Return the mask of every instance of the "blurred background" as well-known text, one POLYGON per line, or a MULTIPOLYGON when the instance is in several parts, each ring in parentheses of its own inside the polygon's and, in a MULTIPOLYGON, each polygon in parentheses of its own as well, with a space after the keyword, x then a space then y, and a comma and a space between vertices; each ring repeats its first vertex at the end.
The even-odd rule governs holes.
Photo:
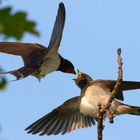
MULTIPOLYGON (((138 0, 119 0, 115 1, 109 0, 92 0, 84 1, 78 0, 74 1, 62 0, 66 8, 66 21, 63 35, 59 51, 61 55, 73 62, 75 68, 90 75, 95 79, 116 79, 118 70, 117 61, 117 49, 122 47, 123 69, 123 76, 124 80, 129 80, 140 81, 140 68, 139 64, 140 56, 140 7, 139 9, 140 1, 138 0)), ((59 72, 54 72, 47 76, 39 83, 37 79, 31 76, 19 81, 11 82, 10 81, 15 79, 15 77, 8 75, 2 75, 0 78, 0 108, 1 112, 0 119, 0 140, 47 140, 51 139, 56 140, 87 139, 97 139, 97 131, 96 126, 91 128, 79 129, 63 136, 62 135, 52 136, 41 136, 27 134, 24 130, 27 126, 61 104, 68 99, 80 94, 80 90, 76 86, 72 80, 76 76, 59 72)), ((48 0, 42 1, 26 0, 22 1, 16 0, 0 0, 0 41, 15 41, 37 43, 41 43, 47 47, 51 34, 57 12, 58 6, 61 1, 59 0, 52 1, 48 0)), ((140 127, 140 116, 123 115, 115 118, 114 124, 109 124, 108 120, 106 120, 103 135, 105 140, 112 140, 125 139, 129 140, 134 139, 138 139, 140 127)), ((0 53, 0 68, 4 71, 13 70, 23 66, 22 59, 19 57, 0 53)), ((134 91, 124 92, 125 96, 125 103, 133 105, 140 105, 140 90, 134 91)))

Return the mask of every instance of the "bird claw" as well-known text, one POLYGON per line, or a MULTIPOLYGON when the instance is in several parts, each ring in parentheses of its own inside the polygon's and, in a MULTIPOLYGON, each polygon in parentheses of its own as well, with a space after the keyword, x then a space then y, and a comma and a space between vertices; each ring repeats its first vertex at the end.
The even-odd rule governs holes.
POLYGON ((108 118, 110 123, 114 123, 114 120, 113 120, 115 116, 114 115, 113 110, 110 108, 106 110, 106 115, 108 118))

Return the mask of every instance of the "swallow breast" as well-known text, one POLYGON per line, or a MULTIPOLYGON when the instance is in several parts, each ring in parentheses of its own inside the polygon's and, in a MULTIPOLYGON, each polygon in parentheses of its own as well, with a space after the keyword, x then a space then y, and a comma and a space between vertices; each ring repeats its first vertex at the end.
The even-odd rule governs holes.
POLYGON ((110 94, 110 92, 103 88, 99 86, 95 85, 92 85, 88 87, 85 92, 83 97, 81 98, 80 111, 85 115, 89 115, 97 118, 98 116, 98 110, 100 104, 102 108, 104 106, 105 106, 109 98, 110 94))

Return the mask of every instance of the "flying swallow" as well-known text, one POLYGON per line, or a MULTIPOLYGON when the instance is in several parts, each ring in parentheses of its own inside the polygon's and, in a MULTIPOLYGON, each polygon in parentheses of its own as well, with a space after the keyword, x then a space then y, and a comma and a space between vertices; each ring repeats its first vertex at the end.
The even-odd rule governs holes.
POLYGON ((30 75, 37 77, 39 79, 43 78, 44 77, 48 74, 54 71, 60 71, 62 72, 76 74, 74 68, 73 64, 68 60, 62 57, 58 52, 61 40, 65 22, 66 15, 65 11, 65 7, 63 3, 61 2, 59 5, 58 11, 55 22, 51 37, 48 47, 46 47, 40 44, 36 43, 35 44, 31 43, 8 42, 0 42, 0 52, 15 55, 21 56, 24 62, 24 67, 20 68, 19 69, 6 72, 0 72, 0 74, 5 74, 9 73, 15 76, 16 76, 17 80, 22 79, 30 75))
MULTIPOLYGON (((45 135, 49 135, 53 134, 55 135, 68 133, 76 129, 81 128, 90 127, 95 124, 98 119, 99 110, 99 106, 100 104, 103 109, 107 103, 111 93, 116 81, 108 80, 110 81, 101 80, 93 81, 91 77, 86 74, 79 71, 78 72, 78 76, 74 80, 76 84, 81 90, 81 95, 70 99, 65 102, 61 105, 43 117, 36 121, 25 129, 28 133, 35 134, 39 134, 40 136, 45 135)), ((127 114, 134 115, 140 115, 140 107, 132 106, 122 103, 115 99, 112 103, 110 109, 110 110, 114 117, 117 115, 127 114)), ((123 81, 120 89, 118 92, 122 93, 123 90, 128 90, 140 88, 140 82, 135 82, 123 81)), ((106 111, 105 117, 109 115, 106 111)))

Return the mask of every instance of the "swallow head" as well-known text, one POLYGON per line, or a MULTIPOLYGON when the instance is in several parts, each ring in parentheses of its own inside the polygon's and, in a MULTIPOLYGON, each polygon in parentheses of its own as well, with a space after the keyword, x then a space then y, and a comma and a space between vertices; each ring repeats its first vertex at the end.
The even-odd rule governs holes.
POLYGON ((79 71, 78 69, 77 71, 77 77, 73 79, 78 87, 82 89, 86 86, 88 85, 86 84, 88 84, 92 81, 94 80, 88 75, 79 71))
POLYGON ((66 63, 65 72, 67 73, 76 74, 74 67, 74 66, 70 61, 65 59, 65 65, 66 63))
POLYGON ((60 71, 64 72, 65 73, 76 74, 74 66, 69 60, 65 59, 61 56, 61 60, 60 65, 58 69, 60 71))

